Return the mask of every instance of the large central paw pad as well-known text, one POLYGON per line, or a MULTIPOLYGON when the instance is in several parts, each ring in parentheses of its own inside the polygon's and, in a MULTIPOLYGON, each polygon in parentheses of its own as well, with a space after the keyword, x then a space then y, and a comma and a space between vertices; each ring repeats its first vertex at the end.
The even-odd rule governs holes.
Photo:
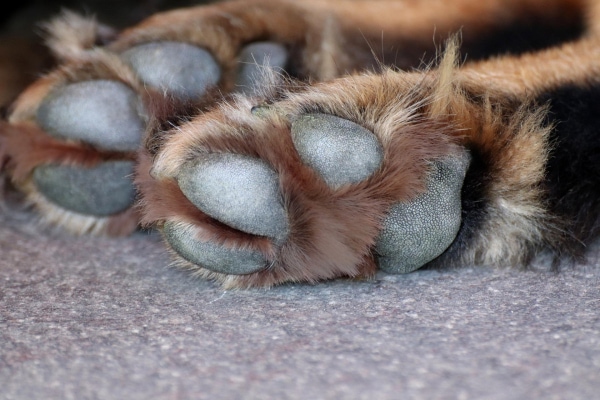
POLYGON ((447 249, 454 240, 460 227, 462 210, 461 203, 461 190, 470 159, 469 154, 465 151, 461 155, 434 162, 428 181, 427 191, 416 199, 407 203, 399 203, 393 206, 385 220, 377 243, 376 250, 379 255, 379 267, 383 270, 390 273, 406 273, 416 270, 437 257, 447 249))

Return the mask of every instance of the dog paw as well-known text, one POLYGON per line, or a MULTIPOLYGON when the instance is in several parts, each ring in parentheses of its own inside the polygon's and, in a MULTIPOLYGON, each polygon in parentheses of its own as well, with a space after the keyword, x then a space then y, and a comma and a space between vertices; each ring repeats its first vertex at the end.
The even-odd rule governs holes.
POLYGON ((130 233, 137 225, 137 216, 133 208, 136 194, 132 181, 135 165, 135 154, 141 144, 148 116, 143 102, 134 89, 122 82, 104 77, 81 81, 71 82, 56 74, 40 81, 21 96, 22 106, 17 108, 9 123, 2 127, 2 140, 3 150, 9 159, 9 171, 15 184, 27 194, 28 201, 37 207, 46 222, 65 227, 76 233, 84 233, 120 235, 130 233))
MULTIPOLYGON (((306 5, 288 2, 273 4, 259 0, 250 2, 232 1, 159 13, 117 34, 107 28, 68 12, 47 25, 49 35, 46 39, 51 49, 62 61, 60 66, 31 85, 17 100, 10 114, 8 127, 2 126, 0 152, 10 159, 8 171, 16 186, 25 192, 45 220, 78 233, 127 234, 136 228, 139 216, 134 206, 136 194, 131 183, 139 149, 156 121, 178 124, 190 116, 215 104, 215 99, 236 92, 253 97, 262 97, 262 81, 265 71, 284 72, 301 80, 320 81, 374 65, 375 59, 367 40, 357 42, 350 57, 345 50, 346 40, 360 32, 365 35, 370 29, 361 30, 351 21, 344 5, 323 3, 306 5)), ((308 166, 312 165, 328 181, 360 180, 379 160, 364 158, 341 176, 326 163, 338 163, 333 154, 321 155, 310 149, 303 153, 300 147, 318 145, 309 129, 294 128, 307 137, 294 139, 308 166)), ((376 144, 362 133, 353 138, 356 146, 370 152, 376 144)), ((341 119, 324 123, 337 133, 341 119)), ((345 139, 331 134, 329 139, 333 144, 345 139)), ((303 124, 311 124, 308 114, 303 124)))
MULTIPOLYGON (((336 106, 333 94, 322 88, 311 88, 308 95, 286 94, 285 100, 263 107, 255 107, 251 98, 238 98, 235 104, 226 104, 179 127, 177 132, 166 133, 164 144, 155 156, 146 153, 144 167, 148 172, 140 174, 138 182, 145 207, 145 223, 161 227, 166 242, 179 262, 202 276, 218 280, 227 287, 267 286, 288 281, 315 281, 343 276, 352 277, 371 276, 377 268, 392 273, 405 273, 424 266, 444 252, 454 241, 461 223, 461 190, 470 161, 469 152, 452 138, 450 126, 442 128, 429 121, 410 115, 402 117, 393 109, 365 110, 357 113, 347 107, 336 106)), ((378 108, 377 101, 368 106, 378 108)))
POLYGON ((288 60, 288 52, 282 44, 267 41, 247 43, 227 60, 219 60, 199 44, 170 40, 157 34, 151 41, 119 47, 117 42, 104 48, 87 49, 84 57, 64 64, 36 82, 21 95, 2 130, 2 152, 9 160, 9 172, 17 187, 27 194, 28 201, 36 206, 44 220, 77 233, 120 235, 129 233, 137 227, 139 219, 134 203, 137 195, 133 185, 133 178, 138 150, 142 144, 148 124, 159 116, 181 117, 198 105, 209 102, 210 92, 217 90, 253 93, 265 68, 283 70, 288 60), (225 65, 236 65, 233 71, 225 65))

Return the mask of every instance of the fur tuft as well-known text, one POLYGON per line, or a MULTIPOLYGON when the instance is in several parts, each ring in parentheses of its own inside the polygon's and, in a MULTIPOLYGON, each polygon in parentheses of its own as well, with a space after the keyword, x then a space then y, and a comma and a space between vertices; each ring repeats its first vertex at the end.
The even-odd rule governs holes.
POLYGON ((69 10, 63 10, 60 15, 47 22, 42 24, 42 28, 45 32, 45 42, 47 46, 59 60, 64 61, 78 60, 84 57, 87 51, 98 45, 107 43, 116 37, 116 31, 108 26, 98 23, 94 17, 85 17, 69 10))

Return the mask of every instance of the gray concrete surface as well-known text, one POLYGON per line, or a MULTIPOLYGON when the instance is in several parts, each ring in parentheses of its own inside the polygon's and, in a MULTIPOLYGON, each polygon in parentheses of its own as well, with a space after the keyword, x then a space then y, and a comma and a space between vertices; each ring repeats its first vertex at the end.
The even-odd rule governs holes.
POLYGON ((288 285, 268 290, 224 291, 212 283, 197 280, 168 266, 169 259, 155 233, 139 233, 127 239, 78 238, 36 226, 32 213, 11 204, 0 215, 0 399, 596 399, 600 398, 600 269, 597 261, 560 272, 500 270, 469 268, 447 271, 419 271, 405 276, 380 276, 369 282, 339 281, 317 285, 288 285))

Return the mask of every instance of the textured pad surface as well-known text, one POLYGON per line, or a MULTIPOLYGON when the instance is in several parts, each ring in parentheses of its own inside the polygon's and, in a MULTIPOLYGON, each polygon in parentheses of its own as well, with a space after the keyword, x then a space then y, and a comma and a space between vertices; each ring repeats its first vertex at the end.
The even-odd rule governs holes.
POLYGON ((181 98, 188 99, 197 98, 205 94, 208 88, 218 83, 220 76, 220 70, 219 66, 211 54, 205 50, 186 43, 164 41, 136 46, 122 53, 122 57, 131 64, 133 68, 144 82, 151 86, 163 89, 181 98))
POLYGON ((266 259, 258 252, 245 249, 234 249, 226 248, 211 242, 204 242, 194 239, 193 228, 172 222, 166 222, 163 230, 165 237, 174 250, 183 258, 193 263, 215 272, 238 275, 251 273, 262 269, 266 267, 266 259))
POLYGON ((264 161, 243 155, 222 153, 204 154, 183 167, 177 178, 178 183, 185 196, 197 207, 210 216, 234 228, 251 234, 270 237, 278 241, 283 240, 287 236, 288 226, 287 215, 282 204, 277 174, 264 161))
POLYGON ((291 129, 294 144, 303 162, 318 172, 328 185, 334 188, 347 184, 357 183, 366 179, 370 176, 380 167, 383 160, 383 149, 376 136, 365 128, 351 121, 330 115, 322 114, 308 114, 300 117, 293 122, 291 129))
POLYGON ((70 84, 51 92, 49 96, 44 99, 37 111, 37 121, 41 128, 54 138, 82 141, 107 150, 130 151, 136 150, 140 143, 145 127, 142 116, 143 112, 142 107, 135 93, 128 87, 118 82, 106 80, 95 80, 70 84))
POLYGON ((130 161, 109 161, 92 168, 88 168, 58 165, 44 165, 36 167, 33 174, 34 182, 40 192, 52 202, 66 209, 80 213, 99 216, 107 216, 123 211, 131 206, 135 197, 135 191, 131 179, 134 169, 134 164, 130 161))
POLYGON ((259 89, 261 82, 261 78, 265 68, 268 68, 281 71, 286 66, 288 58, 288 53, 285 47, 279 43, 269 42, 257 42, 244 47, 240 53, 239 58, 239 68, 236 83, 239 92, 247 94, 253 94, 258 87, 259 89))
POLYGON ((456 236, 461 224, 461 190, 466 172, 470 162, 470 154, 465 150, 460 157, 450 157, 434 163, 426 192, 410 203, 400 203, 393 206, 385 220, 376 248, 379 255, 379 268, 390 273, 406 273, 416 270, 440 255, 444 250, 448 248, 456 236))

